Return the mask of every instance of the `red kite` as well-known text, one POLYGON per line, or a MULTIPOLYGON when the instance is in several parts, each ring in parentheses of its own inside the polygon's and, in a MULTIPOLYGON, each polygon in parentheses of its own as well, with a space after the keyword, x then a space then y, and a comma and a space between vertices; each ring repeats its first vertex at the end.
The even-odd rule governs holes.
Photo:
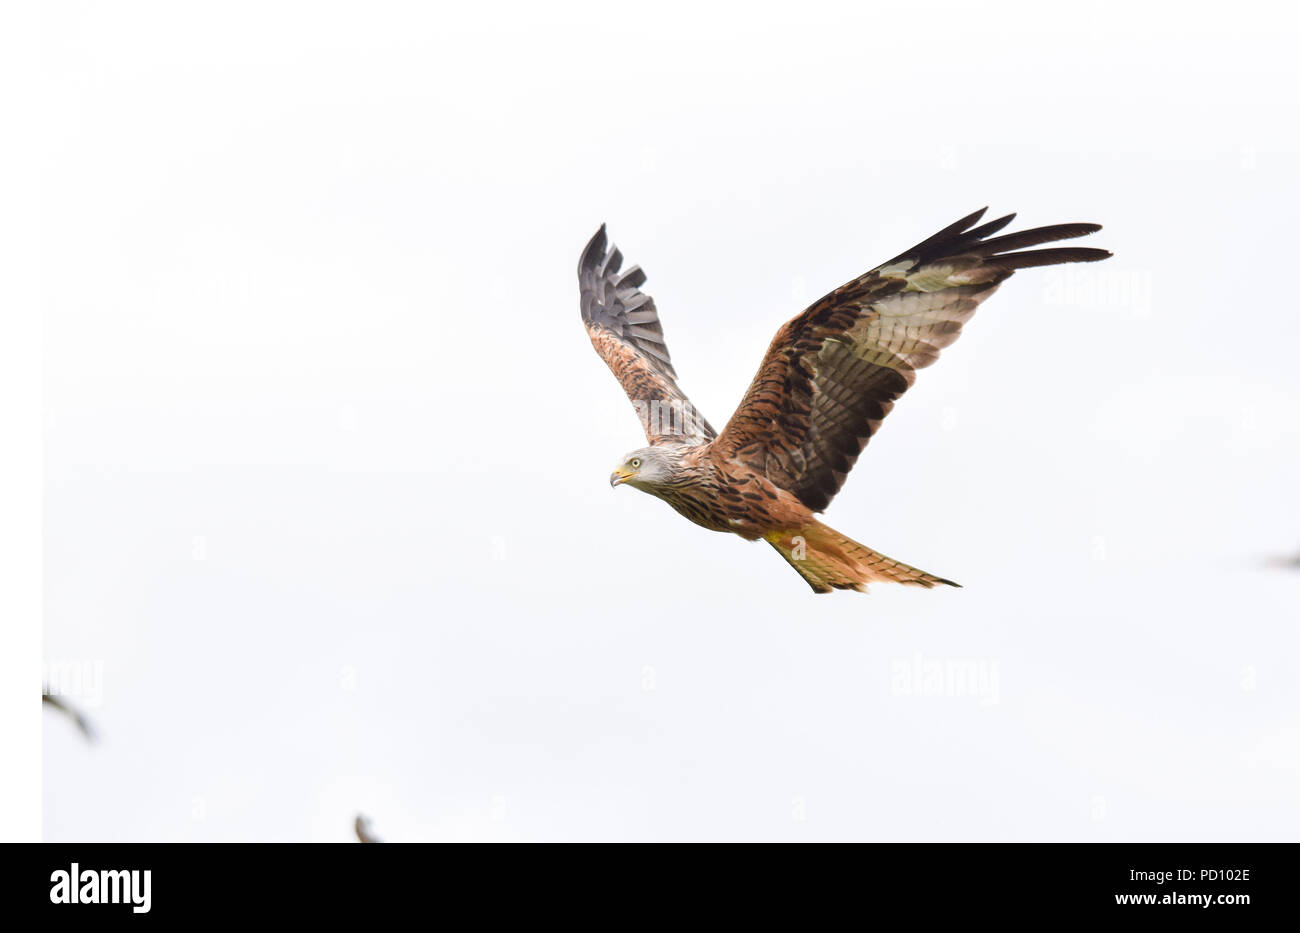
POLYGON ((813 518, 827 507, 896 400, 914 383, 916 371, 935 362, 941 349, 953 343, 978 306, 1018 269, 1063 263, 1099 261, 1112 255, 1106 250, 1081 247, 1026 249, 1093 233, 1101 226, 1087 223, 1061 224, 995 236, 1015 218, 1013 214, 976 226, 986 211, 981 209, 818 300, 777 332, 742 402, 720 434, 699 415, 677 384, 654 301, 640 290, 646 275, 636 266, 620 273, 622 257, 600 228, 584 250, 579 265, 581 313, 592 342, 638 411, 650 446, 629 453, 610 476, 611 486, 627 484, 662 499, 687 518, 705 528, 769 542, 819 594, 842 588, 865 591, 869 582, 896 582, 927 587, 957 584, 893 560, 852 540, 813 518))

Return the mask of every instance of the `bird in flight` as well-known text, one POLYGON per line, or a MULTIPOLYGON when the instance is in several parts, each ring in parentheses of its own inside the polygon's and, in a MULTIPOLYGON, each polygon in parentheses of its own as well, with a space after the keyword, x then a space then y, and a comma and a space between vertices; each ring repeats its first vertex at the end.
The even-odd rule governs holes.
POLYGON ((957 584, 887 557, 817 521, 898 398, 914 383, 916 371, 933 363, 984 301, 1017 269, 1106 259, 1111 252, 1084 246, 1032 248, 1097 232, 1099 224, 1060 224, 1000 235, 1015 214, 980 224, 986 208, 965 217, 817 301, 778 330, 736 412, 719 434, 696 410, 678 384, 654 301, 640 289, 647 277, 637 265, 621 272, 622 256, 601 227, 584 249, 578 269, 582 318, 595 349, 615 375, 640 416, 649 446, 627 453, 610 477, 611 486, 628 485, 660 498, 698 526, 770 543, 818 594, 844 588, 865 592, 870 582, 895 582, 926 587, 957 584))

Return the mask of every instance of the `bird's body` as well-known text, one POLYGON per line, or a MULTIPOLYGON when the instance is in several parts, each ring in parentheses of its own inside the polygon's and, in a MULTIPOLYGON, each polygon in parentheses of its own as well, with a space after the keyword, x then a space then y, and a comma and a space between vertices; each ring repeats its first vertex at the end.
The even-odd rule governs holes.
POLYGON ((645 453, 649 457, 657 453, 672 459, 677 469, 668 482, 643 484, 634 479, 627 482, 662 499, 689 520, 710 530, 736 534, 748 540, 755 540, 776 529, 800 527, 811 519, 812 512, 761 474, 742 463, 731 464, 729 469, 713 460, 711 443, 695 445, 668 444, 645 453))
POLYGON ((650 446, 628 454, 611 477, 611 485, 629 484, 662 499, 691 521, 708 529, 768 541, 817 592, 865 588, 869 582, 890 581, 929 587, 949 581, 885 557, 826 526, 814 517, 830 503, 865 445, 921 368, 933 362, 984 300, 1017 268, 1107 258, 1109 252, 1086 248, 1022 249, 1096 231, 1094 224, 1056 225, 993 238, 1015 215, 977 226, 981 210, 820 299, 779 330, 737 411, 719 435, 697 412, 677 385, 654 302, 638 289, 646 278, 637 266, 620 274, 622 256, 616 249, 607 250, 603 226, 588 245, 578 266, 583 318, 594 347, 617 377, 641 418, 650 446))

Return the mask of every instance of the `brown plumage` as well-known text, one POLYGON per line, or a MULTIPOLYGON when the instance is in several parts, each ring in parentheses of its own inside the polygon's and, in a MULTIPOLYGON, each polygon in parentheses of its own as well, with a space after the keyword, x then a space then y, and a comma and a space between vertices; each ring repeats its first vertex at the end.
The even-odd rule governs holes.
POLYGON ((818 593, 889 581, 929 587, 949 581, 894 561, 849 539, 813 518, 834 498, 868 441, 922 368, 934 362, 988 296, 1019 268, 1107 259, 1106 250, 1081 247, 1030 248, 1099 231, 1099 224, 1062 224, 995 236, 1013 220, 1014 214, 977 226, 984 209, 964 218, 820 299, 778 331, 737 411, 719 434, 698 414, 678 385, 653 299, 639 290, 646 277, 638 266, 621 273, 622 255, 608 246, 603 225, 588 244, 578 265, 582 316, 593 345, 621 383, 641 419, 650 447, 630 453, 611 476, 611 485, 630 484, 663 499, 691 521, 710 529, 768 541, 818 593))

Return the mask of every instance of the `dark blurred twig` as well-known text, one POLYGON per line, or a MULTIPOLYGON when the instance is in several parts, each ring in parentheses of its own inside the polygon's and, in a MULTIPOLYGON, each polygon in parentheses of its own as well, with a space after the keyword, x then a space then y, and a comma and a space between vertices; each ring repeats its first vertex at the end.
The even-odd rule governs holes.
POLYGON ((380 843, 383 841, 373 835, 369 819, 360 814, 356 817, 354 826, 357 837, 361 843, 380 843))
POLYGON ((1270 566, 1285 569, 1300 569, 1300 551, 1288 557, 1282 557, 1274 558, 1268 562, 1270 566))
POLYGON ((48 692, 43 692, 42 698, 45 703, 72 719, 87 741, 94 742, 97 738, 95 730, 86 716, 60 696, 53 695, 48 692))

